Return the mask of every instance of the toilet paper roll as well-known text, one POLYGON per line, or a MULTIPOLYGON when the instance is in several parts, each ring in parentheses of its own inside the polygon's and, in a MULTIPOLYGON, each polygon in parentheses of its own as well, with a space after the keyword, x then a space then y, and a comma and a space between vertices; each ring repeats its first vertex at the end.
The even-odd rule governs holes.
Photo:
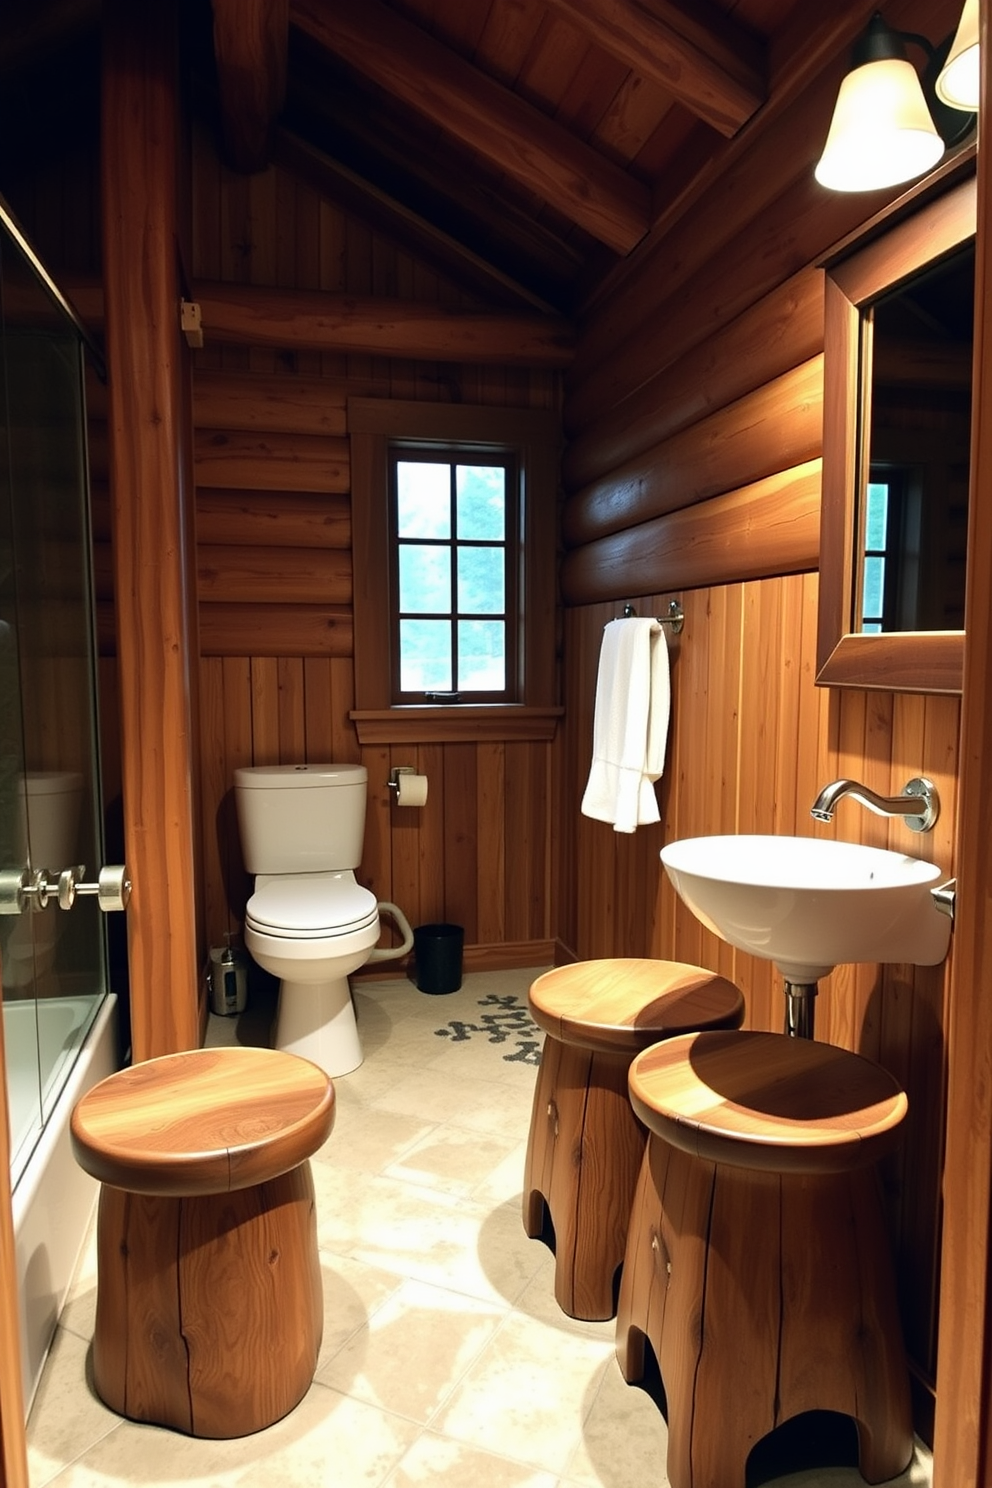
POLYGON ((421 807, 426 804, 428 793, 428 779, 424 774, 408 773, 400 773, 398 777, 397 802, 398 806, 421 807))

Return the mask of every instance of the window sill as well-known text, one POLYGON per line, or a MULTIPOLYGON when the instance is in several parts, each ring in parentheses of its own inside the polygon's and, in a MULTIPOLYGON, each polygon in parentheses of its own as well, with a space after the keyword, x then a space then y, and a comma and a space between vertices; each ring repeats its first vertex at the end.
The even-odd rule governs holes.
POLYGON ((353 710, 348 716, 355 723, 359 744, 408 743, 452 743, 476 740, 549 741, 553 739, 558 720, 564 713, 563 707, 532 707, 511 704, 469 705, 408 705, 381 710, 353 710))

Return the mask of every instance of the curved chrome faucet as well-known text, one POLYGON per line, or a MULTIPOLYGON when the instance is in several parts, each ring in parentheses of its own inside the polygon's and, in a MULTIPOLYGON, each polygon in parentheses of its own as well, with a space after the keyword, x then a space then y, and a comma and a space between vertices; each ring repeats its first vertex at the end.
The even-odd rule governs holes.
POLYGON ((924 777, 915 777, 908 782, 899 796, 889 797, 880 795, 865 785, 847 778, 839 779, 822 788, 811 808, 811 815, 817 820, 827 822, 832 819, 838 802, 845 796, 851 796, 877 814, 902 817, 912 831, 927 831, 933 827, 939 815, 939 797, 933 782, 924 777))

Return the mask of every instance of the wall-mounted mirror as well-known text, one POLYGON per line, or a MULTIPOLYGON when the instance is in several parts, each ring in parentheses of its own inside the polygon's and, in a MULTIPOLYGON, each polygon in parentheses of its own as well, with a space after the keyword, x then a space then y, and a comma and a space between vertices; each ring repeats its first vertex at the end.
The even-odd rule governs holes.
POLYGON ((828 266, 826 281, 822 511, 817 681, 822 685, 949 693, 961 691, 970 427, 976 189, 972 178, 951 187, 858 249, 828 266))

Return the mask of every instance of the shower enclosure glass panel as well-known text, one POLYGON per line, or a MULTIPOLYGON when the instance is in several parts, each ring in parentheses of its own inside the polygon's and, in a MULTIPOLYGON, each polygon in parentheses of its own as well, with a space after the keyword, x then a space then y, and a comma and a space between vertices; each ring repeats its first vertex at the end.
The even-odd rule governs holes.
MULTIPOLYGON (((46 881, 55 882, 63 869, 86 864, 93 876, 103 860, 99 800, 82 339, 74 322, 9 223, 0 223, 0 704, 0 870, 6 877, 47 870, 46 881)), ((104 930, 96 898, 78 898, 70 911, 60 909, 53 895, 43 907, 30 893, 21 912, 11 912, 10 892, 0 893, 0 955, 12 1151, 12 1183, 21 1174, 107 988, 104 930)))

